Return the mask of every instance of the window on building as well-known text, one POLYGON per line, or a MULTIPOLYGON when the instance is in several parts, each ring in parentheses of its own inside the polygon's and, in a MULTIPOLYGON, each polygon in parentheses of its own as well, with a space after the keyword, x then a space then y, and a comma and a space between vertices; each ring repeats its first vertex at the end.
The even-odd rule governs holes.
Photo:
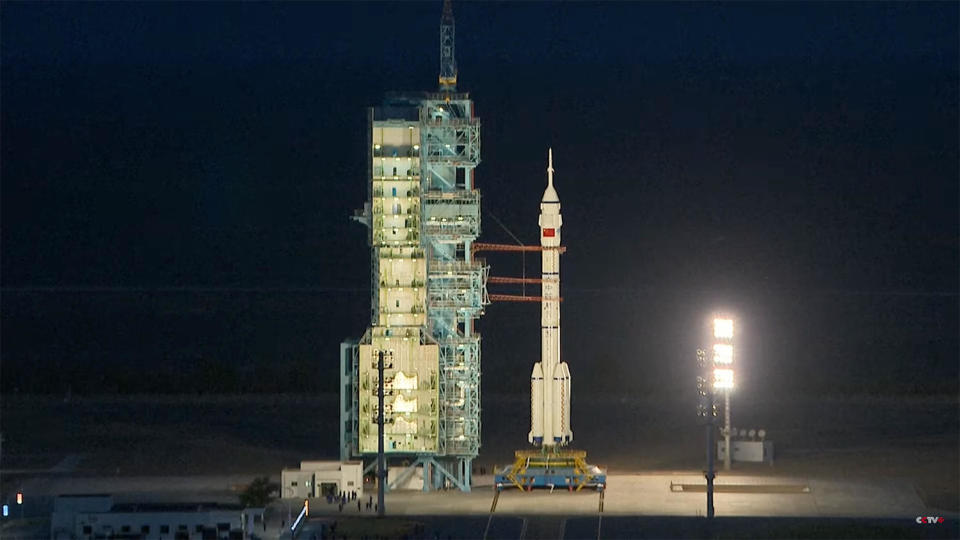
POLYGON ((150 526, 148 525, 142 525, 141 528, 141 533, 145 534, 149 534, 150 530, 150 526))
POLYGON ((125 533, 129 533, 131 530, 131 529, 130 525, 123 525, 121 528, 121 532, 125 533))
POLYGON ((291 486, 295 487, 298 486, 298 481, 291 481, 291 486))
POLYGON ((84 525, 82 530, 83 532, 83 534, 88 535, 92 534, 92 526, 88 525, 84 525))
POLYGON ((169 534, 170 530, 170 529, 169 525, 161 525, 160 528, 160 533, 165 534, 169 534))
POLYGON ((354 486, 354 482, 352 481, 348 481, 347 484, 349 486, 354 486))

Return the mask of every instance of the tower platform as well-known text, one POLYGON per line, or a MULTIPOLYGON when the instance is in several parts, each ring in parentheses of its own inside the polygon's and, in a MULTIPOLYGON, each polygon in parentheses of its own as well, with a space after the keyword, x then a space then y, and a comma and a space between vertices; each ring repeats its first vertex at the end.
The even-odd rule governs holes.
POLYGON ((514 486, 523 491, 531 491, 535 488, 564 489, 571 491, 578 491, 586 487, 603 491, 606 486, 606 471, 586 462, 586 451, 561 449, 553 450, 516 450, 514 463, 496 472, 495 477, 495 486, 498 491, 514 486))

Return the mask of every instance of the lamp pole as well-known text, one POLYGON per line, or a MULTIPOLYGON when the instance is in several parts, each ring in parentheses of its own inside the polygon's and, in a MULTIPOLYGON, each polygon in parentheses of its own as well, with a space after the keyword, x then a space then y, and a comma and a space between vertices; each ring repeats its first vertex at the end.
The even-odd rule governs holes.
MULTIPOLYGON (((698 376, 697 379, 700 402, 698 406, 698 415, 705 419, 707 468, 704 474, 706 481, 706 492, 707 518, 713 519, 715 513, 713 500, 715 471, 714 470, 714 458, 716 449, 714 420, 715 412, 714 394, 712 381, 708 380, 706 376, 698 376)), ((697 366, 702 370, 706 369, 706 354, 704 350, 697 349, 697 366)), ((704 370, 703 375, 708 374, 704 370)))
POLYGON ((378 453, 377 458, 378 496, 377 511, 378 517, 383 517, 385 513, 384 501, 385 497, 385 482, 386 478, 384 448, 384 353, 382 350, 378 352, 378 425, 378 453))
MULTIPOLYGON (((707 518, 713 518, 715 514, 714 503, 714 483, 715 473, 714 469, 715 439, 715 428, 712 413, 708 417, 709 419, 706 426, 707 432, 707 457, 708 467, 705 475, 707 486, 706 490, 707 504, 707 518)), ((711 402, 712 400, 712 390, 711 392, 711 402)))
POLYGON ((731 440, 730 403, 730 391, 728 388, 724 393, 725 404, 724 409, 724 431, 725 445, 724 468, 728 472, 731 467, 731 448, 730 444, 731 440))

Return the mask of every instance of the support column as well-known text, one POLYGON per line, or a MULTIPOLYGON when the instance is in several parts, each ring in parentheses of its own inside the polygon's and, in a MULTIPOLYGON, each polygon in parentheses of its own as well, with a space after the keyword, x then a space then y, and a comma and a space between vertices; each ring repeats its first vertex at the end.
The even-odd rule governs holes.
POLYGON ((461 460, 462 467, 462 471, 461 482, 463 486, 463 491, 467 492, 471 492, 472 478, 472 459, 468 457, 461 460))
POLYGON ((379 376, 378 383, 378 454, 377 458, 378 484, 378 508, 377 506, 378 517, 383 517, 385 513, 385 508, 384 504, 385 496, 386 473, 384 448, 384 355, 382 350, 378 352, 378 372, 379 376))
POLYGON ((432 474, 432 459, 427 458, 423 460, 423 480, 422 491, 426 492, 430 491, 431 482, 432 474))

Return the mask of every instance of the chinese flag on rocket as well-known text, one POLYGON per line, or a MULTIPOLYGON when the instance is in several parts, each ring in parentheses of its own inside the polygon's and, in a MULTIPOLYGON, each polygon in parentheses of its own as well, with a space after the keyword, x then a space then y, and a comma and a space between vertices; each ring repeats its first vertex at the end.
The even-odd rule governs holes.
POLYGON ((546 237, 555 237, 555 229, 551 228, 545 228, 543 231, 543 236, 546 237))

